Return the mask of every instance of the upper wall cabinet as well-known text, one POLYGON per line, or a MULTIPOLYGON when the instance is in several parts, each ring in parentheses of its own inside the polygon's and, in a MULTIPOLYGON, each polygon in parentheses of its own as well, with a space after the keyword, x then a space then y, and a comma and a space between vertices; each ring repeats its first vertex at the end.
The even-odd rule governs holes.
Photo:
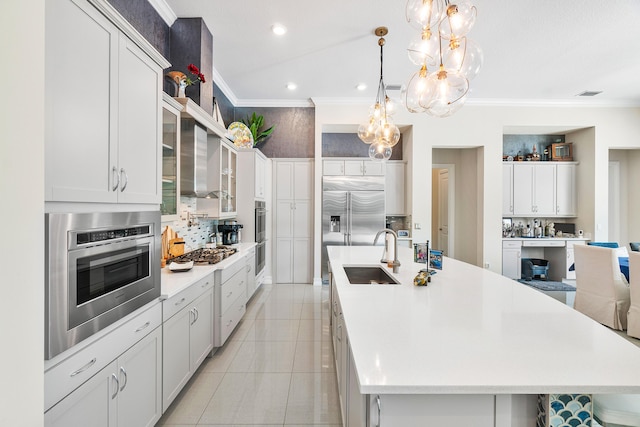
POLYGON ((503 215, 521 217, 573 217, 577 215, 576 208, 576 187, 575 183, 576 163, 560 162, 523 162, 519 163, 503 163, 503 215))
POLYGON ((373 176, 381 176, 385 175, 385 166, 384 162, 381 162, 369 160, 323 160, 323 175, 341 175, 360 176, 364 175, 373 176))
POLYGON ((162 72, 169 64, 103 0, 93 0, 91 5, 85 0, 51 0, 46 3, 45 36, 45 201, 150 203, 161 204, 161 176, 162 72))

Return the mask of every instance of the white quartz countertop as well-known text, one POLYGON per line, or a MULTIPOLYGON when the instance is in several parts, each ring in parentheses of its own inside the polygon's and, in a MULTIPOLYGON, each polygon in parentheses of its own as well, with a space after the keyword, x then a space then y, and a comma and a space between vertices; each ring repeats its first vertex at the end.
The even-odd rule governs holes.
POLYGON ((398 248, 401 262, 400 273, 393 276, 391 269, 384 267, 401 285, 350 285, 341 265, 380 265, 381 247, 341 247, 328 247, 329 258, 359 381, 361 394, 471 394, 606 393, 640 393, 640 349, 614 332, 558 301, 532 288, 487 270, 445 257, 442 270, 432 277, 432 282, 426 287, 413 286, 413 278, 425 264, 414 264, 412 250, 408 248, 398 248))
POLYGON ((184 272, 174 272, 170 271, 168 265, 161 269, 161 299, 168 299, 182 291, 207 275, 217 270, 224 269, 239 261, 243 260, 246 252, 255 246, 255 243, 242 243, 230 246, 239 250, 238 252, 218 263, 209 265, 195 265, 191 270, 184 272))

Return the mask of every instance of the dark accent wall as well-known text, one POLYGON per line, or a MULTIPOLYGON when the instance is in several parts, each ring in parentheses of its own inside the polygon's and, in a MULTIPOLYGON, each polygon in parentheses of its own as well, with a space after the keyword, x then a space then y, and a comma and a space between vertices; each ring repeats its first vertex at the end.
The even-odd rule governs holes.
POLYGON ((166 58, 170 58, 170 29, 169 27, 147 0, 108 0, 111 5, 148 41, 166 58))
MULTIPOLYGON (((322 157, 362 157, 369 158, 368 152, 370 145, 363 143, 355 133, 322 133, 322 157)), ((403 142, 401 134, 400 141, 393 148, 390 160, 403 160, 403 142)))
MULTIPOLYGON (((255 112, 263 115, 267 126, 276 125, 274 133, 264 142, 257 146, 268 158, 314 158, 315 118, 315 109, 311 107, 302 108, 288 107, 266 107, 256 108, 244 107, 236 108, 213 81, 212 76, 213 37, 203 20, 199 18, 179 18, 170 28, 147 0, 108 0, 113 7, 143 35, 172 65, 166 72, 174 70, 188 74, 187 66, 191 63, 199 67, 207 81, 203 84, 194 84, 186 88, 186 95, 201 106, 204 110, 213 115, 213 98, 215 97, 223 120, 226 126, 255 112)), ((173 86, 165 81, 164 91, 174 96, 173 86)))
POLYGON ((213 63, 212 59, 213 51, 213 37, 202 18, 178 18, 171 27, 170 46, 170 55, 169 60, 172 64, 171 68, 165 71, 181 71, 192 79, 196 78, 188 72, 187 66, 194 63, 205 77, 205 83, 198 83, 188 86, 185 91, 186 96, 190 98, 211 115, 213 111, 213 84, 212 77, 213 63))
POLYGON ((234 121, 234 106, 231 102, 218 86, 213 81, 213 96, 215 101, 219 108, 221 116, 226 127, 234 121))
POLYGON ((265 119, 265 129, 275 124, 275 129, 271 136, 264 142, 256 146, 269 158, 314 158, 315 118, 315 107, 240 107, 235 109, 235 121, 240 121, 255 112, 259 115, 263 115, 265 119))

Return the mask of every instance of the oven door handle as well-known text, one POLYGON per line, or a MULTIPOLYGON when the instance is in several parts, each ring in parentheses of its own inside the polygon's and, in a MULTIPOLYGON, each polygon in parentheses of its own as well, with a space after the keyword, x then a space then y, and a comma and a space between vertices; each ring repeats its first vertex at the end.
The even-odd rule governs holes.
POLYGON ((97 267, 117 261, 123 260, 129 258, 142 254, 145 251, 137 246, 133 247, 132 245, 132 250, 127 252, 123 254, 115 255, 103 258, 100 258, 100 260, 90 262, 89 264, 90 268, 97 267))

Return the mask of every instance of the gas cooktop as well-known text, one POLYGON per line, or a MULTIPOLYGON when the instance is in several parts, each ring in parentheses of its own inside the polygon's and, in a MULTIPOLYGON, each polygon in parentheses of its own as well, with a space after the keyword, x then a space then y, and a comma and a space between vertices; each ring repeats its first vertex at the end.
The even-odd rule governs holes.
POLYGON ((182 263, 192 261, 196 264, 215 264, 232 255, 238 250, 227 246, 219 246, 215 248, 201 248, 167 260, 167 263, 177 262, 182 263))

